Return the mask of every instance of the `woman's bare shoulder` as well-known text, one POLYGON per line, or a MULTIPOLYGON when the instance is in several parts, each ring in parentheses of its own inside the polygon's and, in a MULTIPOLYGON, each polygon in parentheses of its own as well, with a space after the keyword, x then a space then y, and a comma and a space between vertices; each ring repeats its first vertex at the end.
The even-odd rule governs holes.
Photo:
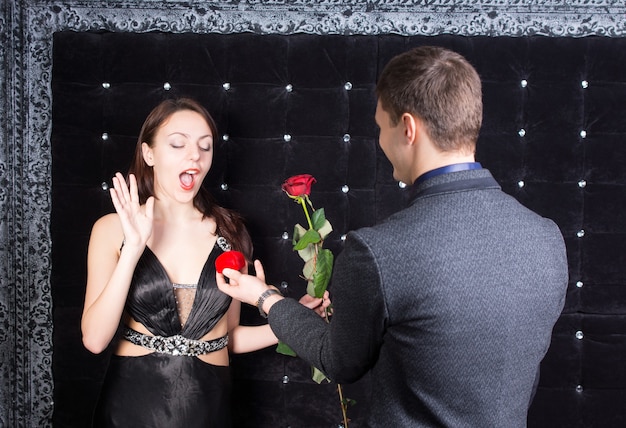
POLYGON ((111 228, 112 229, 116 228, 121 229, 121 226, 118 214, 114 212, 105 215, 97 219, 92 228, 98 228, 98 229, 102 228, 107 229, 111 228))
POLYGON ((94 224, 92 228, 92 238, 95 237, 109 241, 118 241, 123 238, 123 230, 117 213, 110 213, 99 218, 94 224))

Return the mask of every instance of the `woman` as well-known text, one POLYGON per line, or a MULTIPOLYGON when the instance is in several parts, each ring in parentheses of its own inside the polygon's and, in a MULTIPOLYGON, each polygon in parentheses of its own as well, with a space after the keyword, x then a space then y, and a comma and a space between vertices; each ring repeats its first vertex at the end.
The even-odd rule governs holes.
MULTIPOLYGON (((222 427, 230 425, 228 350, 237 353, 254 351, 278 343, 268 325, 249 327, 239 325, 240 303, 220 292, 216 287, 214 262, 218 255, 231 249, 242 251, 249 260, 252 252, 251 240, 239 216, 215 204, 201 184, 212 164, 216 126, 208 112, 193 99, 165 100, 150 113, 141 129, 127 183, 119 172, 114 176, 111 196, 116 212, 102 217, 94 224, 88 249, 88 275, 82 323, 83 343, 90 352, 101 353, 114 340, 121 319, 121 340, 114 343, 114 350, 94 418, 95 427, 222 427)), ((310 307, 318 306, 321 301, 303 298, 303 303, 310 307)))

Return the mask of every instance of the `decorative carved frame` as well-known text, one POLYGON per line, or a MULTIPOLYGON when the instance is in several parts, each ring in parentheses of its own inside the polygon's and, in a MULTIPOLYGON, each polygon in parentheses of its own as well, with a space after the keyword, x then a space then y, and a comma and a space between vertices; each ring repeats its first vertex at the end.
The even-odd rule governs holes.
POLYGON ((623 0, 268 0, 187 1, 171 0, 73 0, 57 1, 35 0, 4 0, 0 5, 0 137, 0 237, 3 244, 0 250, 0 426, 41 427, 51 426, 53 405, 52 350, 52 307, 50 281, 52 243, 49 230, 51 207, 51 106, 52 36, 54 32, 67 30, 80 31, 104 30, 122 32, 163 31, 167 32, 228 33, 248 32, 283 34, 301 33, 318 34, 365 34, 436 35, 440 34, 504 36, 517 37, 535 35, 569 37, 599 36, 626 37, 626 7, 623 0))

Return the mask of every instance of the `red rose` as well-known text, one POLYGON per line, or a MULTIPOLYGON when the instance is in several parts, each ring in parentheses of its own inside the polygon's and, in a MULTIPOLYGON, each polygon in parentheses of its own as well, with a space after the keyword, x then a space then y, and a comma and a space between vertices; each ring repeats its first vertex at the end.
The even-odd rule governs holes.
POLYGON ((215 262, 216 271, 219 273, 222 273, 223 269, 227 268, 232 269, 239 271, 245 266, 245 257, 241 252, 232 250, 233 251, 227 251, 218 256, 215 262))
POLYGON ((294 197, 300 197, 306 195, 306 196, 310 195, 311 189, 312 184, 316 182, 316 179, 312 176, 308 174, 301 174, 288 178, 282 185, 282 190, 286 192, 289 196, 294 197))

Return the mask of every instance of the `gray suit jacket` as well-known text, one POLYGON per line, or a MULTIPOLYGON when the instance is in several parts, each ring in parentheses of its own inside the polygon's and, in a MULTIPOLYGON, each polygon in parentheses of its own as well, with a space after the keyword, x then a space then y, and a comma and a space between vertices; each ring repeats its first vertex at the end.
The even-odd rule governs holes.
POLYGON ((539 365, 549 346, 552 329, 563 307, 568 279, 568 269, 563 237, 555 224, 531 211, 503 192, 486 169, 450 173, 434 177, 416 186, 414 199, 409 207, 376 226, 349 233, 343 250, 336 261, 331 285, 334 309, 332 321, 328 324, 292 299, 285 299, 272 306, 268 320, 275 334, 305 359, 339 383, 353 382, 370 370, 373 389, 369 425, 377 427, 525 427, 528 407, 539 365))

